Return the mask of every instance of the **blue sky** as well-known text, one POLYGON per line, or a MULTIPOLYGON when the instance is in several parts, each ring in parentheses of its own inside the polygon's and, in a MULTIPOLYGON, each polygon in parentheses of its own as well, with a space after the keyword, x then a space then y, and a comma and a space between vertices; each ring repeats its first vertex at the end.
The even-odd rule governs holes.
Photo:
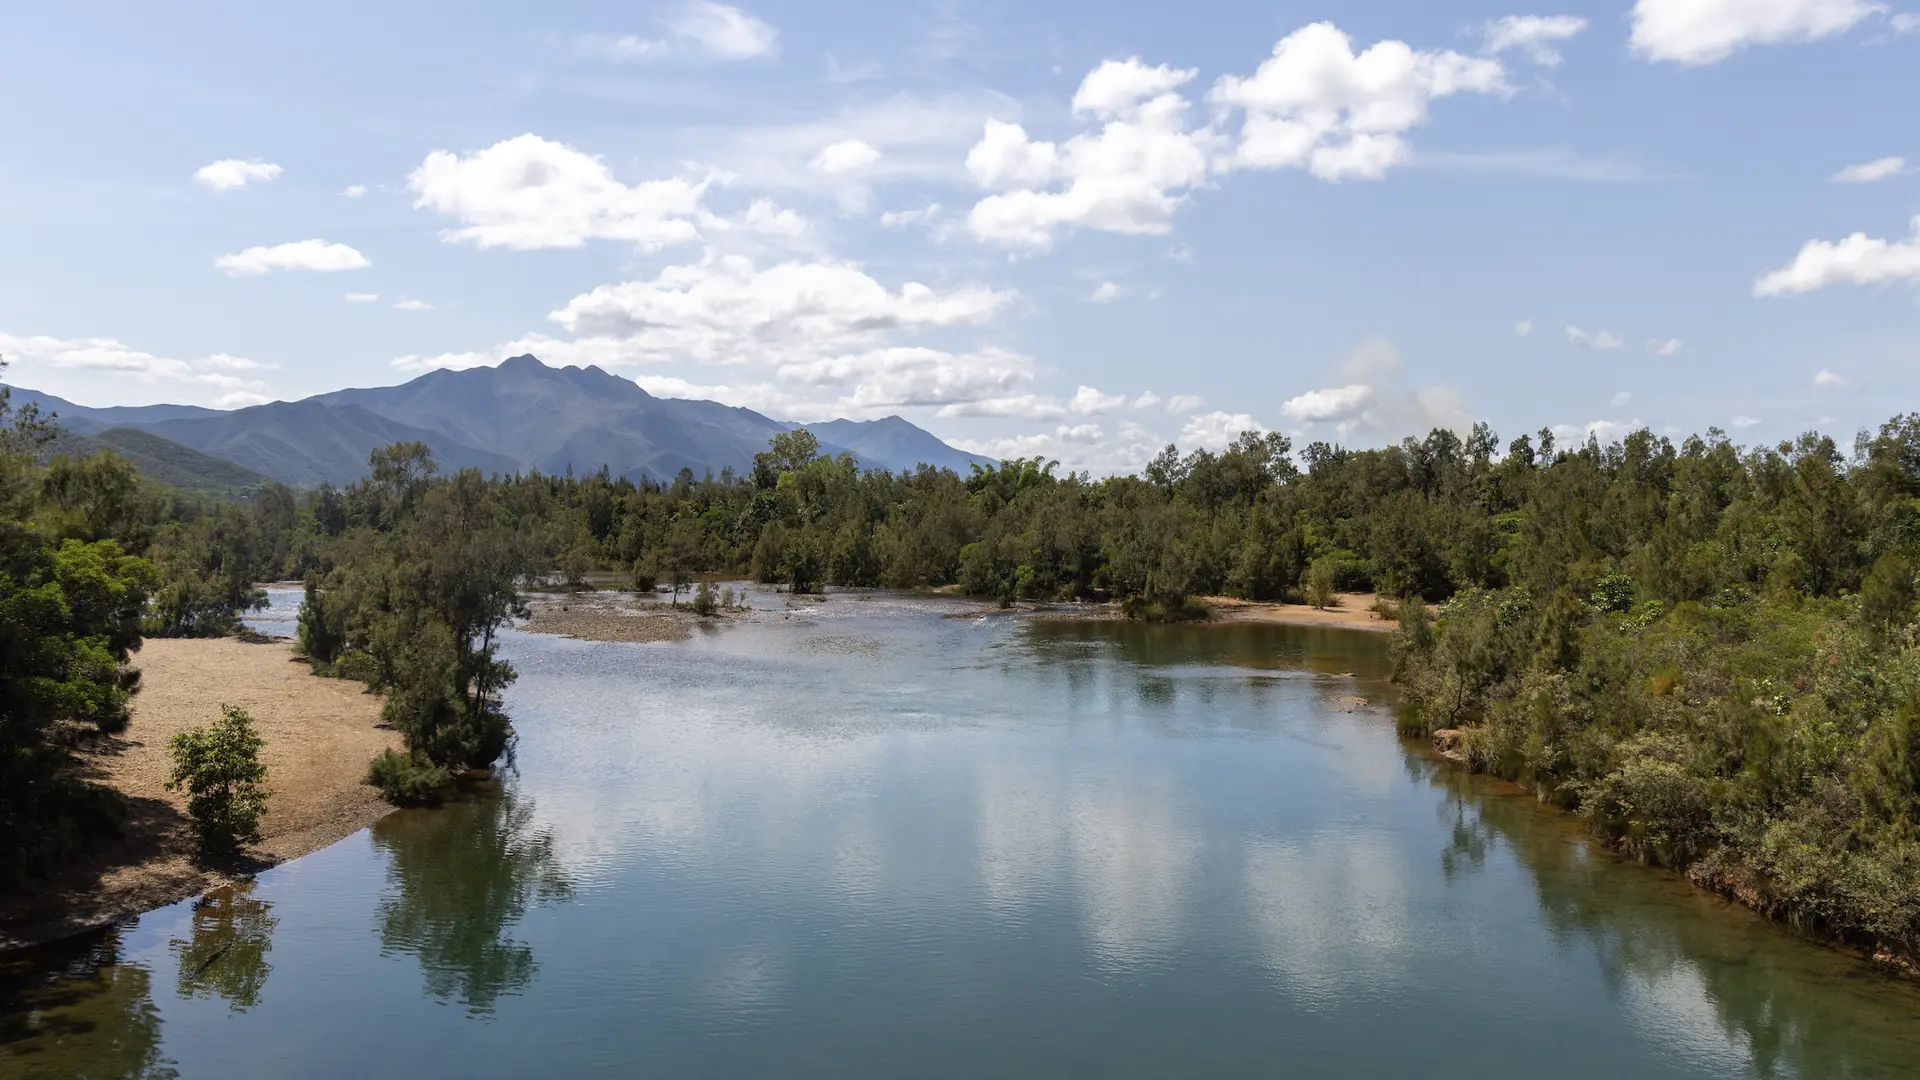
POLYGON ((1225 3, 694 3, 333 4, 303 12, 243 4, 57 4, 14 12, 1 45, 0 344, 12 381, 93 405, 179 401, 232 406, 486 363, 529 349, 552 363, 598 363, 664 395, 712 397, 796 420, 902 414, 955 443, 1001 455, 1038 453, 1099 471, 1136 469, 1160 444, 1215 445, 1247 425, 1365 446, 1484 418, 1505 438, 1545 425, 1612 436, 1635 424, 1678 435, 1718 425, 1748 443, 1820 428, 1844 438, 1920 401, 1920 6, 1862 0, 1616 0, 1535 8, 1465 2, 1225 3))

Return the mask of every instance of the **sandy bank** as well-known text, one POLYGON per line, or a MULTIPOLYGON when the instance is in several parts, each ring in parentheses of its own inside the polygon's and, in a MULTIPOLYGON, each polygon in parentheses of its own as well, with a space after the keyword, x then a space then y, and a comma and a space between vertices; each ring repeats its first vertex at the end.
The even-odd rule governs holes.
MULTIPOLYGON (((1378 597, 1370 593, 1340 593, 1338 606, 1322 610, 1305 605, 1249 601, 1230 597, 1210 596, 1197 598, 1210 609, 1212 623, 1259 623, 1340 628, 1385 633, 1398 630, 1398 621, 1381 618, 1370 609, 1378 597)), ((1117 603, 1046 605, 1036 607, 1028 617, 1047 620, 1093 621, 1124 620, 1126 617, 1117 603)))
POLYGON ((398 734, 378 726, 381 701, 356 682, 315 677, 287 643, 249 644, 230 639, 152 639, 134 658, 143 675, 128 731, 83 758, 88 777, 123 792, 130 806, 125 831, 50 881, 0 899, 0 948, 54 938, 185 899, 246 873, 317 850, 374 822, 392 808, 362 782, 369 759, 382 750, 400 746, 398 734), (271 797, 262 824, 263 840, 252 848, 247 866, 212 868, 195 865, 185 817, 186 793, 164 790, 171 765, 167 745, 172 733, 216 719, 225 703, 249 710, 262 736, 271 797))
POLYGON ((1378 597, 1370 593, 1338 593, 1338 606, 1322 610, 1303 605, 1268 602, 1253 602, 1225 597, 1202 597, 1202 602, 1212 609, 1214 620, 1222 622, 1253 622, 1308 626, 1324 626, 1378 632, 1392 632, 1398 629, 1397 621, 1382 618, 1371 610, 1378 597))

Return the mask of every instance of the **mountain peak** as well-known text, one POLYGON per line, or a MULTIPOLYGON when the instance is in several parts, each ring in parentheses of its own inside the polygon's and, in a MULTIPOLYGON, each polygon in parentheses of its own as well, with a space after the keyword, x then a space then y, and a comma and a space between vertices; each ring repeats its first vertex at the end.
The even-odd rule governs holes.
POLYGON ((506 359, 499 366, 499 370, 510 372, 541 372, 549 370, 547 366, 532 354, 528 353, 506 359))

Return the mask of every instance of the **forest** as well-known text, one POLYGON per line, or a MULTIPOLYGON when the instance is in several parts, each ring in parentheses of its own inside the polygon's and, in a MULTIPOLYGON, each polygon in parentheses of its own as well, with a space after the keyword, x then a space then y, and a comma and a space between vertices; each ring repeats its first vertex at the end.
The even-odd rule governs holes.
POLYGON ((441 472, 422 444, 376 450, 362 481, 301 492, 266 483, 239 501, 186 495, 145 481, 109 450, 80 460, 38 452, 54 428, 32 413, 8 416, 0 472, 0 837, 0 878, 15 880, 55 865, 112 821, 111 797, 76 778, 72 748, 124 726, 141 635, 231 634, 267 579, 305 581, 299 643, 317 670, 377 687, 409 751, 374 762, 370 776, 396 801, 429 800, 453 773, 494 763, 511 744, 500 696, 515 674, 498 655, 499 632, 525 611, 526 590, 614 580, 643 590, 741 574, 804 593, 829 586, 946 587, 1002 603, 1101 599, 1143 618, 1205 617, 1204 596, 1296 601, 1341 588, 1399 599, 1396 665, 1405 734, 1434 736, 1473 768, 1517 782, 1583 818, 1610 843, 1787 920, 1895 958, 1920 956, 1920 645, 1914 630, 1920 550, 1920 414, 1897 417, 1844 450, 1826 435, 1742 448, 1717 429, 1677 442, 1641 430, 1616 443, 1558 441, 1548 429, 1502 444, 1485 424, 1364 451, 1249 431, 1221 451, 1165 449, 1136 475, 1095 478, 1040 460, 1013 459, 963 475, 929 468, 891 475, 823 454, 804 428, 776 437, 746 473, 652 479, 441 472))

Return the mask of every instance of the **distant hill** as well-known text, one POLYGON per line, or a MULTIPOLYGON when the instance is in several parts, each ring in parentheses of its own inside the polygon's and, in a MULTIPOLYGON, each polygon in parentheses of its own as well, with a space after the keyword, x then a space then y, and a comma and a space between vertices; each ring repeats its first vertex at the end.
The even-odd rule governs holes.
POLYGON ((16 407, 35 403, 43 413, 57 413, 60 425, 68 430, 84 435, 122 426, 132 426, 176 419, 213 417, 223 415, 222 411, 196 406, 163 404, 150 406, 87 408, 54 396, 16 386, 11 388, 11 402, 16 407))
POLYGON ((86 436, 65 428, 44 451, 43 457, 65 456, 84 457, 109 448, 133 464, 143 478, 189 493, 226 498, 246 496, 271 483, 269 477, 232 462, 171 441, 151 432, 127 427, 113 427, 86 436))
MULTIPOLYGON (((363 475, 370 450, 395 441, 425 441, 444 469, 474 467, 490 473, 524 471, 591 473, 606 465, 617 476, 668 480, 685 467, 700 476, 730 468, 743 473, 775 434, 801 426, 710 401, 654 397, 636 384, 595 367, 553 368, 526 354, 494 367, 430 372, 400 386, 336 391, 295 402, 279 402, 226 412, 186 406, 92 409, 16 387, 15 403, 37 402, 82 436, 117 427, 132 427, 298 487, 347 483, 363 475)), ((991 461, 953 448, 898 416, 872 421, 837 420, 809 426, 830 455, 849 451, 867 468, 903 471, 924 463, 966 474, 972 464, 991 461)))
POLYGON ((325 482, 342 485, 364 476, 371 451, 394 442, 419 441, 429 445, 444 471, 473 467, 489 473, 516 471, 519 462, 512 456, 484 451, 432 431, 398 423, 357 405, 332 406, 310 399, 297 402, 277 402, 207 417, 166 420, 144 426, 144 430, 239 464, 296 487, 313 487, 325 482))
POLYGON ((947 467, 963 476, 969 475, 971 464, 991 465, 995 460, 950 447, 928 432, 897 416, 890 416, 879 420, 859 422, 842 419, 803 425, 824 444, 844 447, 864 462, 880 461, 898 463, 889 471, 897 471, 921 463, 947 467))

